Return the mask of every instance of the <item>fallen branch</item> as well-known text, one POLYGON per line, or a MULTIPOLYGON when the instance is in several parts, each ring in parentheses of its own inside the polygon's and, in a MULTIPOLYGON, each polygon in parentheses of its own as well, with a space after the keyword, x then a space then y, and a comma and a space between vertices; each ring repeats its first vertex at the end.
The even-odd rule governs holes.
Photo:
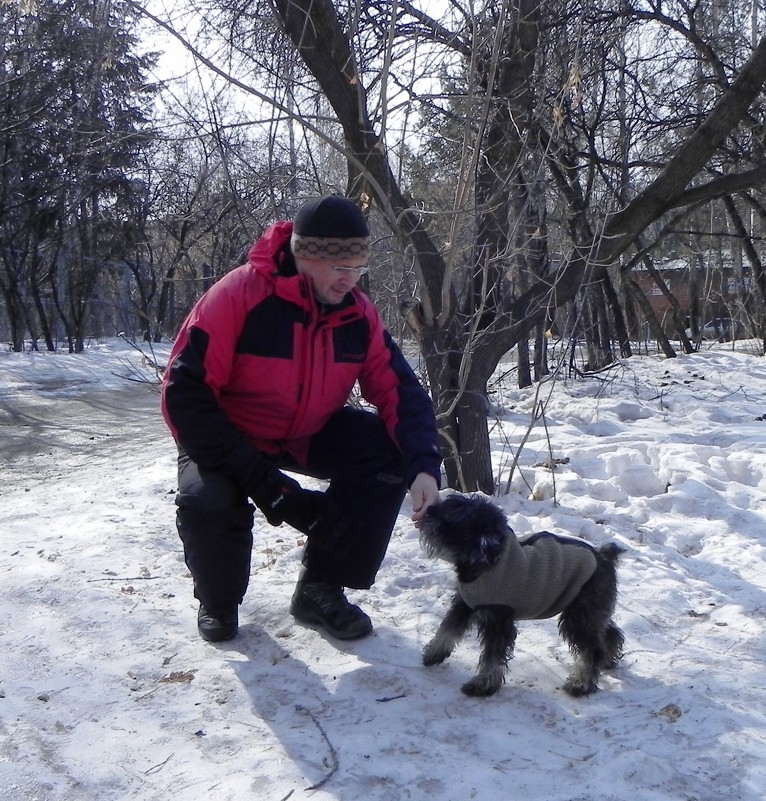
POLYGON ((163 768, 174 756, 174 752, 172 752, 165 760, 144 771, 144 775, 149 775, 157 772, 163 768))
POLYGON ((330 769, 329 773, 319 782, 307 788, 306 791, 312 791, 320 788, 326 784, 338 769, 338 760, 336 751, 319 721, 311 711, 302 705, 296 705, 296 710, 307 714, 312 720, 324 739, 329 749, 331 758, 330 769))

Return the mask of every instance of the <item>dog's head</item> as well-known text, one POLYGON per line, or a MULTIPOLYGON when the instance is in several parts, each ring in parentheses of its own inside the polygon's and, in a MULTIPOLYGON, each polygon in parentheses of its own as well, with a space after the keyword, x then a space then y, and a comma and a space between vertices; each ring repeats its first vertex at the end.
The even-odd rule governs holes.
POLYGON ((489 567, 495 563, 503 551, 507 537, 513 534, 502 511, 488 500, 478 495, 468 496, 456 494, 449 496, 439 504, 429 507, 422 525, 420 537, 421 544, 430 556, 444 559, 454 565, 469 566, 476 568, 489 567))

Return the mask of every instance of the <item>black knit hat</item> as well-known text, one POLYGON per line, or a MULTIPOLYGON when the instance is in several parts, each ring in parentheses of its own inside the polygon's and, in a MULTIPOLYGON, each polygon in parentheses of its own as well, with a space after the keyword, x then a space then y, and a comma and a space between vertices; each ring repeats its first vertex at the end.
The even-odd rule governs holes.
POLYGON ((339 195, 331 195, 312 200, 303 205, 295 215, 291 243, 293 254, 299 257, 324 260, 367 257, 369 249, 370 233, 366 220, 361 210, 350 200, 339 195))

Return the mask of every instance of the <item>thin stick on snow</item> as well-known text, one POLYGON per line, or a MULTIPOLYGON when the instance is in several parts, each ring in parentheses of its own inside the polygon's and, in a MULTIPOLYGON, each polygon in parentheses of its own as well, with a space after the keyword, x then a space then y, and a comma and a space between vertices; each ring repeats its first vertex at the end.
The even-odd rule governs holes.
POLYGON ((306 791, 312 791, 320 788, 330 780, 338 768, 338 762, 337 753, 321 724, 313 713, 308 709, 301 705, 296 705, 296 710, 307 714, 312 720, 324 739, 329 749, 331 758, 329 773, 319 782, 307 788, 306 791))

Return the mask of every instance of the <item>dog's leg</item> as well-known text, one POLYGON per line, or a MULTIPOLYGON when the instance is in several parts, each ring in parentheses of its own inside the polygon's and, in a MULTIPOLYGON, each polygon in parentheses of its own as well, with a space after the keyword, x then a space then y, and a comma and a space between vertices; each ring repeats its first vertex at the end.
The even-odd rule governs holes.
POLYGON ((476 675, 462 686, 462 691, 469 696, 489 696, 495 693, 504 681, 508 663, 512 656, 517 633, 513 612, 509 607, 498 606, 483 608, 476 612, 477 625, 482 647, 476 675))
POLYGON ((590 694, 598 689, 598 681, 602 670, 611 670, 616 667, 622 655, 624 636, 622 632, 611 620, 603 629, 590 627, 585 631, 575 632, 569 642, 570 648, 575 658, 575 668, 565 682, 564 689, 571 695, 576 697, 590 694))
POLYGON ((423 665, 428 666, 442 663, 450 656, 458 642, 462 639, 470 625, 473 614, 473 610, 464 602, 458 592, 454 597, 450 607, 431 641, 425 647, 423 653, 423 665))
POLYGON ((616 668, 623 654, 624 640, 624 634, 611 619, 605 628, 603 640, 603 651, 602 660, 600 666, 602 670, 612 670, 616 668))
POLYGON ((623 655, 624 643, 624 635, 612 618, 615 610, 618 591, 617 586, 617 565, 623 549, 614 543, 608 543, 599 549, 598 591, 602 599, 602 607, 607 621, 603 629, 602 644, 602 651, 600 664, 601 670, 611 670, 616 667, 623 655))
POLYGON ((571 695, 576 697, 590 694, 598 689, 598 680, 602 669, 611 669, 615 667, 622 653, 624 638, 622 633, 612 620, 617 595, 614 565, 604 561, 600 563, 592 578, 583 588, 578 596, 562 614, 559 621, 559 630, 568 644, 575 659, 575 668, 565 682, 564 689, 571 695))
POLYGON ((563 686, 567 693, 575 697, 591 694, 597 690, 603 654, 602 643, 603 634, 593 620, 588 617, 578 616, 573 608, 576 602, 562 614, 560 621, 560 629, 569 646, 575 662, 574 667, 563 686))

